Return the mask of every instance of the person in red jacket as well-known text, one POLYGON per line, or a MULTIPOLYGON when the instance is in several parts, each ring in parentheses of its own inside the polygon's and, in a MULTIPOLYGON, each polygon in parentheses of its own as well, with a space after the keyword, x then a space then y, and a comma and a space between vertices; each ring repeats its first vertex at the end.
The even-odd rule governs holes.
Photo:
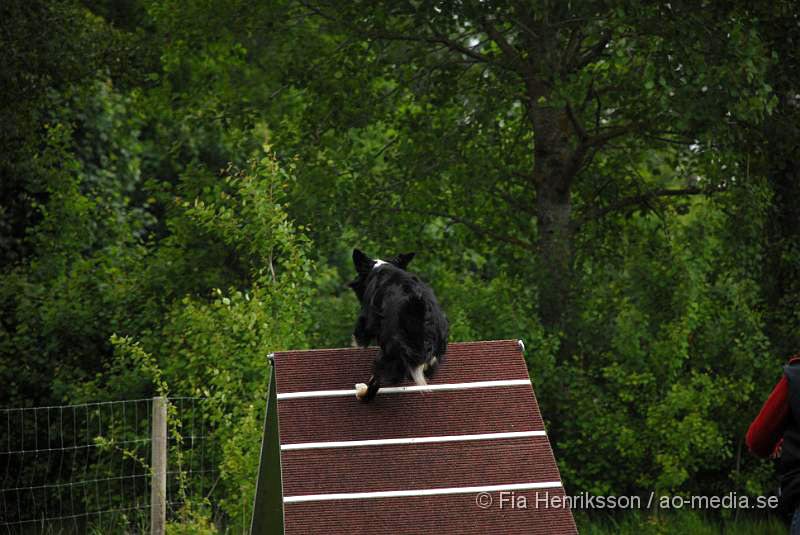
POLYGON ((749 428, 745 440, 749 450, 757 456, 779 458, 778 472, 780 479, 780 492, 779 509, 791 519, 790 535, 800 535, 800 458, 800 353, 790 358, 784 369, 784 373, 749 428))

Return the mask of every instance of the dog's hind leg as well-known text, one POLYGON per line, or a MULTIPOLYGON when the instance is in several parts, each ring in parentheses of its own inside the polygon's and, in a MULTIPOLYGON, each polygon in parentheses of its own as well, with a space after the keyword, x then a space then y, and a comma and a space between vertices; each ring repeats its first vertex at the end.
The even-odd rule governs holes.
POLYGON ((412 368, 411 367, 410 374, 412 379, 417 385, 426 387, 427 383, 425 375, 425 371, 428 365, 425 363, 412 368))

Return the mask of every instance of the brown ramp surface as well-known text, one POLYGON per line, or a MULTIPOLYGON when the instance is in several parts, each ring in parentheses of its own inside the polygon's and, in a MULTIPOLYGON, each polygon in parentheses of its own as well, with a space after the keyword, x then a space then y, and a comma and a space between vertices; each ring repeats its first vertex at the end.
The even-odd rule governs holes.
POLYGON ((367 381, 376 349, 338 349, 279 352, 274 358, 281 465, 284 529, 286 534, 384 533, 389 534, 462 533, 577 534, 571 511, 564 505, 564 491, 519 343, 515 340, 496 341, 450 344, 445 360, 427 389, 408 383, 382 389, 370 404, 355 399, 354 384, 367 381))

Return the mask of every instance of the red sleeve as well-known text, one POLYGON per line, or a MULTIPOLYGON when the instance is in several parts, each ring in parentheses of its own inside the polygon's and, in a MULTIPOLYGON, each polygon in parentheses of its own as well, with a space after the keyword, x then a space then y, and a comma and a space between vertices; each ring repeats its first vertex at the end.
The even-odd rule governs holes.
POLYGON ((750 451, 754 454, 761 457, 770 457, 783 434, 785 422, 789 412, 788 399, 788 380, 784 375, 775 387, 756 418, 751 424, 746 436, 746 443, 750 451))
MULTIPOLYGON (((785 374, 775 387, 756 418, 751 424, 746 435, 746 443, 750 451, 754 454, 761 457, 769 457, 775 450, 781 440, 789 413, 788 394, 788 381, 785 374)), ((800 361, 800 356, 795 356, 789 360, 789 365, 800 361)))

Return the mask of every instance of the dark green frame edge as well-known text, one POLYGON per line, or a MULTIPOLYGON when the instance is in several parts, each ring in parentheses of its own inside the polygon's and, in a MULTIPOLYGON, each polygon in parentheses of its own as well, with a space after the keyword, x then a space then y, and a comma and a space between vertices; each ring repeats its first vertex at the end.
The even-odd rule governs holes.
POLYGON ((284 535, 284 520, 280 446, 274 361, 272 361, 270 368, 271 372, 261 448, 259 467, 251 525, 250 535, 284 535))

